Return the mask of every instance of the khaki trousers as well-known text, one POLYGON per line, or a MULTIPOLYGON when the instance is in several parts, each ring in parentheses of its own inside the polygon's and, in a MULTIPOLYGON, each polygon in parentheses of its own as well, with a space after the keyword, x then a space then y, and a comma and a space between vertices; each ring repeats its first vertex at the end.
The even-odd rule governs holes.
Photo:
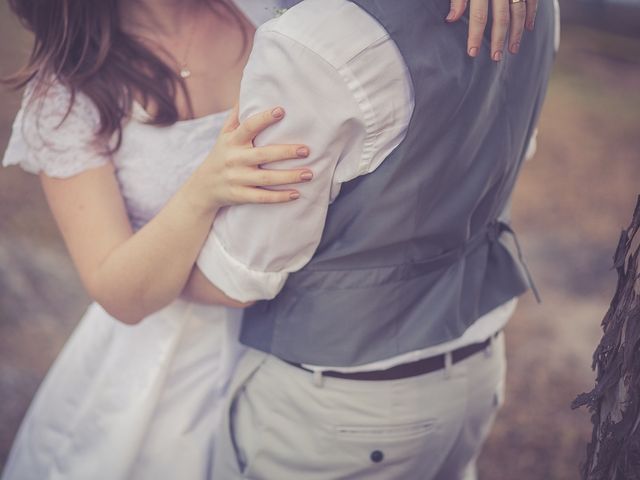
POLYGON ((476 478, 475 461, 503 400, 505 369, 504 340, 502 332, 488 349, 442 370, 402 380, 380 381, 345 380, 328 377, 316 378, 311 374, 271 356, 253 350, 243 359, 231 390, 215 452, 213 480, 253 479, 259 480, 398 479, 472 480, 476 478))

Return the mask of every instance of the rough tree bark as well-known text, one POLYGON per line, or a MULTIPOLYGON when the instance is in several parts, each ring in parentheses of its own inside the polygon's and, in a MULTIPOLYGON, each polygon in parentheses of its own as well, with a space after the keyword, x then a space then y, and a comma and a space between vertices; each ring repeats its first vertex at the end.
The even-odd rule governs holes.
POLYGON ((622 232, 614 257, 614 263, 618 276, 616 292, 602 323, 604 333, 601 341, 594 353, 592 368, 597 371, 595 388, 590 392, 579 395, 572 404, 572 408, 587 406, 592 413, 593 432, 591 441, 587 447, 587 458, 582 468, 583 480, 640 480, 640 278, 638 267, 640 252, 640 235, 636 238, 640 228, 640 195, 630 226, 622 232))

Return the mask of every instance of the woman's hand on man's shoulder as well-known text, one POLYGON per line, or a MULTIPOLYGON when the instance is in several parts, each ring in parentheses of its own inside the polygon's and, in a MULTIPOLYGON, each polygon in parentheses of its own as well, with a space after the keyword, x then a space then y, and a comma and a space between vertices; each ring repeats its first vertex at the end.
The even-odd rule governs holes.
MULTIPOLYGON (((518 53, 522 36, 526 25, 527 30, 533 31, 538 0, 491 0, 491 6, 493 14, 491 29, 491 58, 495 61, 500 61, 504 55, 504 48, 508 32, 509 36, 507 46, 510 53, 514 54, 518 53)), ((445 21, 452 22, 458 21, 463 15, 469 3, 469 32, 467 46, 468 55, 475 58, 480 52, 483 35, 488 22, 489 0, 451 0, 451 9, 445 21)))

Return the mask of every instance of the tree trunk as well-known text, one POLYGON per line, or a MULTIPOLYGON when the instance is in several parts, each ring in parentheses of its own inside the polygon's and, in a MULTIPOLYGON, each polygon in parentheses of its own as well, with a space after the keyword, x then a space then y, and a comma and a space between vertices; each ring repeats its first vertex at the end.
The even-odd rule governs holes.
POLYGON ((587 480, 640 480, 640 277, 638 273, 638 263, 640 252, 640 234, 636 239, 640 226, 640 199, 639 195, 630 227, 622 231, 614 257, 614 265, 619 276, 615 294, 602 323, 604 333, 601 341, 594 353, 592 368, 597 371, 595 388, 590 392, 579 395, 572 404, 572 408, 587 406, 592 413, 593 432, 591 441, 587 447, 587 459, 582 468, 582 479, 587 480))

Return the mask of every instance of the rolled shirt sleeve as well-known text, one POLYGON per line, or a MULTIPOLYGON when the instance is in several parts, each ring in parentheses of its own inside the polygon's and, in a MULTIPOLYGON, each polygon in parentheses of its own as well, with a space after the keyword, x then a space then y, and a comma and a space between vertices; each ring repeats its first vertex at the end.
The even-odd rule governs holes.
POLYGON ((290 273, 303 267, 310 259, 319 243, 332 193, 335 193, 334 175, 338 162, 351 155, 360 156, 366 133, 366 126, 359 106, 336 69, 312 50, 285 35, 274 31, 259 29, 254 42, 254 47, 243 76, 240 97, 240 120, 276 106, 285 108, 285 119, 258 135, 254 145, 298 143, 309 145, 310 155, 306 159, 291 160, 270 164, 264 168, 283 169, 306 167, 314 171, 312 182, 295 185, 302 197, 290 203, 274 205, 241 205, 223 209, 215 219, 212 231, 196 263, 207 279, 230 297, 242 301, 273 298, 281 289, 290 273))

